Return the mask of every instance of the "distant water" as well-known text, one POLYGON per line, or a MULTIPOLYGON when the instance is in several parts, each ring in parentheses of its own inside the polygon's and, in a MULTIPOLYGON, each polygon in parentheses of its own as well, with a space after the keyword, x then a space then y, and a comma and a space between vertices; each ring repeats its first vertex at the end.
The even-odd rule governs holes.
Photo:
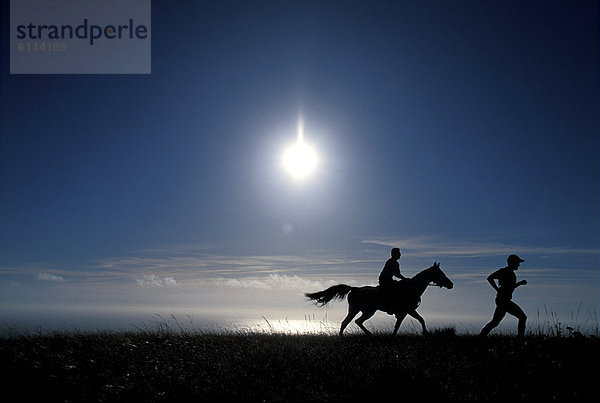
MULTIPOLYGON (((306 315, 302 318, 294 317, 272 317, 258 314, 254 317, 208 317, 186 313, 170 314, 172 313, 155 314, 147 312, 86 312, 58 312, 20 312, 0 313, 0 335, 41 333, 60 331, 77 331, 84 332, 107 331, 158 331, 236 334, 252 333, 311 334, 337 334, 343 314, 331 318, 327 316, 306 315)), ((477 333, 482 324, 476 322, 448 324, 435 318, 426 318, 428 328, 454 327, 458 333, 477 333)), ((380 333, 391 333, 395 322, 393 317, 380 313, 364 324, 372 331, 380 333)), ((401 333, 421 333, 421 328, 417 321, 411 318, 406 318, 400 330, 401 333)), ((349 334, 363 332, 352 322, 345 331, 349 334)))
POLYGON ((169 317, 154 315, 147 318, 96 318, 74 317, 34 318, 30 317, 12 318, 2 318, 0 325, 0 335, 29 334, 55 332, 68 332, 72 331, 81 332, 112 331, 151 331, 184 332, 230 334, 264 333, 301 334, 336 334, 339 328, 339 323, 331 321, 319 321, 291 319, 270 319, 266 318, 248 319, 224 319, 220 320, 208 319, 196 319, 169 317))
POLYGON ((251 318, 246 317, 216 316, 209 317, 185 312, 171 313, 167 311, 160 314, 149 312, 121 311, 83 311, 79 310, 65 311, 56 311, 8 310, 0 313, 0 335, 13 334, 25 334, 64 331, 79 331, 83 332, 106 331, 155 331, 225 333, 326 333, 334 331, 339 325, 324 318, 319 320, 307 316, 302 320, 297 319, 265 317, 261 315, 251 318))

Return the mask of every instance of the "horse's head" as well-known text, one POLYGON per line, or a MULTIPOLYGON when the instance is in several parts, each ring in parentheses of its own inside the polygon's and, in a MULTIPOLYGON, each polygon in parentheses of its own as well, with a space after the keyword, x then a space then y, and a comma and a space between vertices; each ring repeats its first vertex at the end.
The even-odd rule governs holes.
POLYGON ((426 270, 430 273, 430 281, 436 285, 440 287, 444 287, 448 289, 453 289, 453 283, 445 274, 441 269, 439 262, 434 262, 433 266, 426 270))

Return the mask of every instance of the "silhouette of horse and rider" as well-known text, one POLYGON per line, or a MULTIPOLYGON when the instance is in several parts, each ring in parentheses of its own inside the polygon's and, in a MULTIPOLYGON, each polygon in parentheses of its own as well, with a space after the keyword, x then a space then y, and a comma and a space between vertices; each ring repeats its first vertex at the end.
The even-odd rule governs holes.
MULTIPOLYGON (((430 267, 423 270, 411 278, 402 275, 398 261, 401 255, 399 248, 392 248, 391 256, 386 262, 379 276, 379 285, 375 287, 371 286, 353 287, 343 284, 336 285, 319 292, 306 293, 305 296, 320 306, 324 306, 334 299, 343 299, 347 296, 349 306, 347 315, 341 324, 339 335, 342 336, 346 327, 359 312, 363 314, 354 322, 368 335, 372 334, 364 325, 365 321, 369 319, 378 311, 383 311, 396 317, 396 321, 393 332, 395 336, 404 318, 408 315, 418 320, 422 327, 423 334, 427 334, 425 321, 416 311, 421 302, 421 297, 429 285, 434 285, 452 290, 454 284, 440 268, 440 264, 436 262, 430 267), (400 281, 394 280, 396 276, 400 281)), ((518 326, 518 335, 523 336, 525 328, 526 316, 520 307, 512 301, 512 294, 517 287, 528 283, 524 280, 517 282, 515 272, 524 260, 515 255, 510 255, 507 260, 508 265, 492 273, 487 279, 491 286, 497 291, 496 301, 496 308, 492 319, 482 330, 480 335, 484 336, 497 326, 507 313, 517 317, 519 321, 518 326)))

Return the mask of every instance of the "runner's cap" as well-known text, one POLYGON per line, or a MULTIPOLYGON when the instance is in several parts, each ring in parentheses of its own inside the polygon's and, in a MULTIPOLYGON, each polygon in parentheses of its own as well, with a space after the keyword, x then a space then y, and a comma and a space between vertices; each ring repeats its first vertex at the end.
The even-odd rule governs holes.
POLYGON ((514 254, 510 254, 512 255, 508 256, 507 261, 509 264, 514 263, 520 263, 525 261, 518 256, 514 254))

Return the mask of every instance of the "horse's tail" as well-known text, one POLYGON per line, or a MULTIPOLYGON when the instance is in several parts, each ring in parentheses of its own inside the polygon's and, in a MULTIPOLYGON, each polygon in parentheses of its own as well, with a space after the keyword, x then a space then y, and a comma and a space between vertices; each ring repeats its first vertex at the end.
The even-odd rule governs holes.
POLYGON ((354 288, 344 284, 340 284, 328 288, 325 290, 313 293, 306 293, 305 296, 310 299, 315 301, 316 304, 320 306, 324 306, 332 300, 335 299, 344 299, 349 292, 354 288))

